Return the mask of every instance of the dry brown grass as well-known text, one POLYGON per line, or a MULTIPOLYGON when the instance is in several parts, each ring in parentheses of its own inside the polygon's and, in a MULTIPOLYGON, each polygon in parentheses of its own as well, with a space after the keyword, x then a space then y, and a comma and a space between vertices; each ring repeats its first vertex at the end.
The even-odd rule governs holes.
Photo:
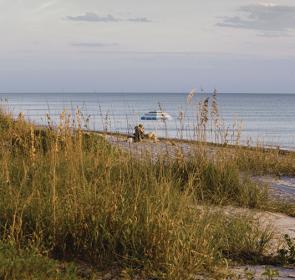
POLYGON ((136 160, 127 154, 111 146, 102 138, 94 133, 84 133, 81 118, 77 116, 74 120, 75 131, 72 128, 73 120, 64 113, 61 117, 61 124, 56 128, 38 129, 33 125, 24 121, 21 116, 17 121, 2 113, 0 117, 0 226, 1 242, 7 243, 12 242, 18 248, 34 247, 38 252, 57 258, 78 259, 99 266, 108 266, 114 263, 131 271, 141 271, 142 276, 160 279, 192 279, 197 274, 209 273, 220 280, 227 275, 227 264, 232 259, 238 260, 259 259, 263 254, 271 235, 268 231, 261 230, 257 222, 247 215, 228 215, 221 210, 217 211, 203 205, 210 203, 221 205, 231 204, 254 207, 265 200, 264 192, 251 183, 239 177, 237 165, 226 162, 222 164, 211 161, 201 153, 188 161, 164 161, 160 159, 156 164, 148 159, 136 160))

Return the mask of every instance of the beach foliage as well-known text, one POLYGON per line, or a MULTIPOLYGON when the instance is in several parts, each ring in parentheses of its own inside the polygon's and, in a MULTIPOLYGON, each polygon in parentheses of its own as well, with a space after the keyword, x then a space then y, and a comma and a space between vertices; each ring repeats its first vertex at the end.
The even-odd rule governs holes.
MULTIPOLYGON (((74 119, 65 113, 61 115, 60 124, 56 127, 51 126, 39 128, 25 120, 21 115, 15 119, 4 113, 0 113, 0 132, 0 230, 1 246, 14 245, 1 253, 8 261, 2 268, 2 275, 13 274, 17 280, 29 269, 32 262, 41 265, 31 267, 37 273, 49 273, 55 280, 55 262, 48 259, 80 261, 103 268, 115 265, 124 270, 139 272, 143 279, 151 277, 155 279, 193 279, 197 275, 207 273, 222 280, 228 274, 228 264, 232 259, 236 261, 257 260, 264 254, 272 235, 270 230, 261 228, 258 221, 251 215, 240 212, 227 211, 222 206, 231 204, 236 206, 255 207, 266 195, 256 185, 244 179, 239 178, 237 167, 228 162, 221 163, 208 160, 202 153, 188 161, 159 158, 156 162, 144 156, 139 160, 130 154, 110 145, 100 134, 83 131, 79 116, 74 119), (14 247, 18 250, 13 259, 9 258, 14 247), (27 255, 28 248, 33 248, 37 254, 27 255), (23 258, 32 259, 24 264, 23 258)), ((67 273, 76 273, 74 269, 67 273)))

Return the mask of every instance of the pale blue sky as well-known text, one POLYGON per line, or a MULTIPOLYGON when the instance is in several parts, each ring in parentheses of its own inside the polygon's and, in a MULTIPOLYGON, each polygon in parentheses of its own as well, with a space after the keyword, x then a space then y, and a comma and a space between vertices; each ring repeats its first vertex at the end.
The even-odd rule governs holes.
POLYGON ((0 0, 0 92, 59 91, 186 91, 194 87, 210 90, 215 87, 224 92, 295 92, 295 0, 275 0, 271 2, 248 0, 151 0, 147 1, 137 0, 0 0))

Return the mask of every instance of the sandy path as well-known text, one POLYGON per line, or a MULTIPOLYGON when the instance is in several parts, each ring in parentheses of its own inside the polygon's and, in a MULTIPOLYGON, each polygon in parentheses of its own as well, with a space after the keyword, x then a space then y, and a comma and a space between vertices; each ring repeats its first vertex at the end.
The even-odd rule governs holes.
POLYGON ((278 213, 264 212, 262 215, 262 219, 266 221, 271 223, 274 227, 274 231, 280 236, 282 236, 287 233, 290 237, 295 239, 295 219, 294 217, 290 217, 286 215, 278 213))
POLYGON ((183 151, 184 156, 188 156, 191 151, 191 145, 183 143, 184 144, 175 144, 172 142, 165 142, 161 141, 154 143, 150 141, 145 141, 138 143, 128 143, 124 138, 115 136, 105 135, 106 139, 111 143, 129 152, 134 155, 138 156, 148 154, 155 158, 161 155, 162 156, 168 155, 172 158, 176 157, 178 151, 183 151))
MULTIPOLYGON (((108 142, 116 146, 121 148, 135 156, 148 155, 155 159, 160 156, 169 156, 169 158, 175 158, 181 153, 185 157, 187 157, 194 152, 193 151, 196 146, 192 143, 186 143, 176 142, 172 140, 159 141, 155 143, 151 141, 145 140, 139 143, 127 143, 126 138, 122 138, 122 136, 104 135, 104 136, 108 142)), ((214 155, 214 149, 209 147, 208 149, 208 155, 214 155)))
POLYGON ((276 177, 266 176, 254 178, 261 182, 268 184, 271 188, 272 195, 276 198, 283 200, 285 200, 291 203, 295 203, 295 178, 293 177, 286 177, 286 176, 278 178, 276 177))
MULTIPOLYGON (((245 275, 244 271, 246 268, 253 273, 254 273, 255 277, 254 279, 257 280, 264 280, 269 279, 265 277, 267 276, 262 276, 262 273, 265 271, 266 267, 266 266, 244 266, 246 267, 240 267, 233 270, 233 271, 239 275, 240 275, 240 280, 253 279, 251 278, 246 278, 245 275)), ((286 268, 270 266, 267 266, 269 268, 273 270, 274 270, 278 271, 279 275, 279 277, 276 277, 272 279, 283 280, 290 280, 295 279, 295 270, 291 268, 286 268)))

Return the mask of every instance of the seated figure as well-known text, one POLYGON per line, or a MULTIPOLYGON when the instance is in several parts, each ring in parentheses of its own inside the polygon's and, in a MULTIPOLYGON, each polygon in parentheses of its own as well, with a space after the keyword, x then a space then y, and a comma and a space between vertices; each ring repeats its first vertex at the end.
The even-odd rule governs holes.
POLYGON ((139 125, 135 127, 134 140, 134 142, 141 142, 144 138, 144 128, 142 124, 139 124, 139 125))

